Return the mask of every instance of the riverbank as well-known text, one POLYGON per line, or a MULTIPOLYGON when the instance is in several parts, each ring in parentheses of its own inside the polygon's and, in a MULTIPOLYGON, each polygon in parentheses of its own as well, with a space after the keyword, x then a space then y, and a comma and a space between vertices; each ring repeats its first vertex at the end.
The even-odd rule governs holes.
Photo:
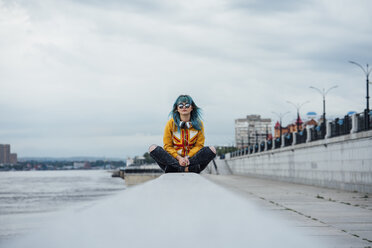
POLYGON ((22 171, 0 172, 0 245, 1 240, 24 234, 40 226, 58 212, 73 208, 78 208, 83 209, 92 203, 125 189, 126 187, 123 180, 119 178, 112 178, 108 171, 100 170, 73 170, 69 171, 22 171))

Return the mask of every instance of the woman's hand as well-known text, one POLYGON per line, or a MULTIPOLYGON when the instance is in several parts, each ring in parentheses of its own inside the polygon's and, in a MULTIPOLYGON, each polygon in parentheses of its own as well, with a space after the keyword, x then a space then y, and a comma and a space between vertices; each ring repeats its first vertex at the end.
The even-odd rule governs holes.
POLYGON ((187 166, 189 165, 189 161, 187 157, 177 156, 177 159, 180 165, 183 166, 187 166))
POLYGON ((186 165, 189 166, 190 165, 189 158, 190 157, 186 156, 184 157, 186 161, 186 165))

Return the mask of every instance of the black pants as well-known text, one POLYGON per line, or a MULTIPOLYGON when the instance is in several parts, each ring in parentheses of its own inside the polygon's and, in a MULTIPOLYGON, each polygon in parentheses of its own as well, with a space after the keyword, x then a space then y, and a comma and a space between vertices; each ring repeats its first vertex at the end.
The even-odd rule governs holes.
MULTIPOLYGON (((178 161, 161 147, 157 146, 154 150, 150 152, 150 156, 154 159, 165 173, 172 172, 185 172, 185 166, 181 166, 178 161)), ((193 157, 189 158, 190 165, 189 166, 189 171, 192 172, 199 173, 204 170, 209 163, 216 155, 209 147, 204 147, 196 153, 193 157)))

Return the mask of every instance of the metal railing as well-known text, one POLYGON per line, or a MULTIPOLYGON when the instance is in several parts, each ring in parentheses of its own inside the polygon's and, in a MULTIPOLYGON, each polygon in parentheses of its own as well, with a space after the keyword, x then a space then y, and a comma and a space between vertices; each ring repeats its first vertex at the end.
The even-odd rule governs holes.
POLYGON ((235 157, 239 156, 252 154, 270 150, 275 149, 280 149, 283 143, 284 147, 288 147, 319 140, 336 137, 353 133, 365 131, 372 130, 372 112, 365 111, 361 113, 356 113, 351 116, 347 115, 342 118, 337 118, 334 120, 327 123, 329 124, 322 123, 319 125, 307 128, 297 133, 287 133, 280 137, 274 139, 270 139, 251 145, 248 147, 238 150, 234 152, 230 153, 230 157, 235 157))
POLYGON ((323 135, 322 130, 324 127, 324 125, 320 124, 322 125, 313 126, 315 127, 310 128, 310 131, 311 141, 315 141, 317 140, 324 139, 323 135))
POLYGON ((344 119, 337 118, 329 124, 331 129, 330 132, 330 137, 336 137, 341 135, 345 135, 350 133, 352 126, 352 121, 351 119, 348 115, 343 118, 344 119))
POLYGON ((364 113, 360 113, 356 114, 358 118, 357 119, 358 126, 357 131, 358 132, 372 129, 372 114, 370 110, 369 114, 367 111, 362 112, 364 113), (369 123, 366 122, 366 118, 368 115, 369 123))
POLYGON ((274 140, 275 148, 276 149, 277 149, 281 147, 281 138, 277 138, 274 140))
POLYGON ((271 150, 272 149, 273 141, 274 140, 270 139, 266 141, 267 145, 267 150, 271 150))
POLYGON ((284 138, 284 146, 288 146, 292 145, 293 141, 293 134, 291 133, 289 133, 285 135, 284 138))
POLYGON ((263 140, 260 144, 260 151, 264 151, 265 149, 265 143, 263 140))
POLYGON ((307 130, 305 129, 303 130, 298 133, 296 133, 296 144, 299 144, 306 143, 307 135, 307 130))

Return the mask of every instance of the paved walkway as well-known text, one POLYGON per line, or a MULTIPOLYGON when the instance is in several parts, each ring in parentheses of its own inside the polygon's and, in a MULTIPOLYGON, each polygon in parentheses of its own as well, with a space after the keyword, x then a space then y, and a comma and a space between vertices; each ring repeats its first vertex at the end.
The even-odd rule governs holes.
POLYGON ((52 219, 43 227, 27 235, 6 242, 0 247, 15 248, 33 247, 42 248, 83 248, 121 247, 140 248, 204 248, 208 247, 217 248, 248 248, 329 248, 323 242, 302 233, 296 228, 285 223, 282 219, 257 208, 248 200, 243 197, 238 196, 195 173, 167 173, 156 179, 130 188, 81 210, 63 213, 57 219, 52 219))
POLYGON ((203 174, 204 177, 242 196, 255 204, 261 209, 268 211, 275 214, 302 232, 323 242, 329 244, 329 247, 345 247, 360 248, 372 247, 372 196, 367 194, 354 192, 348 192, 311 186, 255 178, 243 176, 229 175, 211 175, 203 174))

